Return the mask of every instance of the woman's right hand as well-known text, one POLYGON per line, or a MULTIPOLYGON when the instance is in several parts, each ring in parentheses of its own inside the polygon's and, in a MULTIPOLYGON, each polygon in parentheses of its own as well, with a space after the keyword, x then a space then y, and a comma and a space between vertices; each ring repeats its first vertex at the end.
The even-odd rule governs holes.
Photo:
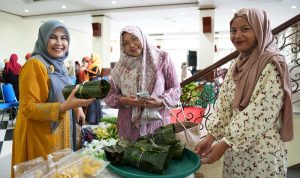
POLYGON ((65 102, 61 103, 60 108, 60 113, 65 112, 71 109, 77 108, 82 106, 86 106, 90 104, 94 101, 95 101, 95 98, 89 99, 79 99, 75 97, 75 93, 76 93, 78 89, 78 84, 72 91, 71 93, 65 102))
POLYGON ((196 154, 197 154, 201 157, 205 157, 211 152, 211 148, 212 144, 215 140, 215 138, 209 133, 201 140, 200 141, 196 146, 195 150, 194 150, 196 154))
POLYGON ((144 101, 139 99, 135 96, 121 96, 120 99, 120 104, 124 105, 137 106, 143 106, 145 102, 144 101))

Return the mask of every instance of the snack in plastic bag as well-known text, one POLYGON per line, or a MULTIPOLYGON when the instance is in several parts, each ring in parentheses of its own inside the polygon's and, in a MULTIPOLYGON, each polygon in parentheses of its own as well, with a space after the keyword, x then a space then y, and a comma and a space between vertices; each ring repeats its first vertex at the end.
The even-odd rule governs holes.
POLYGON ((57 178, 57 169, 54 167, 49 167, 49 172, 42 176, 42 178, 57 178))
POLYGON ((82 170, 81 170, 83 163, 83 157, 75 153, 73 153, 66 156, 62 159, 58 161, 56 165, 57 169, 57 178, 67 178, 71 177, 78 178, 84 178, 84 175, 82 170))
POLYGON ((48 162, 46 161, 44 161, 38 164, 34 167, 26 171, 21 175, 20 174, 19 178, 41 178, 49 172, 48 162))
POLYGON ((100 160, 101 159, 96 159, 90 156, 85 156, 83 159, 83 165, 82 169, 85 175, 92 176, 96 176, 104 170, 109 163, 108 161, 100 160))
POLYGON ((18 164, 13 166, 15 177, 15 178, 19 178, 27 171, 38 165, 40 163, 44 161, 45 161, 43 157, 37 157, 37 158, 21 163, 18 164))
POLYGON ((59 150, 48 155, 47 156, 48 161, 53 163, 57 162, 61 159, 67 155, 71 154, 72 152, 73 154, 73 150, 68 148, 66 149, 59 150))

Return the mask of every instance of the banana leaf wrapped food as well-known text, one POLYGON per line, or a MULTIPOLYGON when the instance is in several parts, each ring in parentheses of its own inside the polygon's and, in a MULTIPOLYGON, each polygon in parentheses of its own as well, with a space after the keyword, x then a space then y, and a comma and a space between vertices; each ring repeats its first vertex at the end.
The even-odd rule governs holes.
POLYGON ((152 144, 144 142, 137 142, 137 143, 128 147, 124 150, 124 153, 122 161, 123 164, 135 167, 141 170, 154 173, 163 174, 164 172, 168 167, 171 157, 169 150, 171 146, 169 145, 160 145, 152 144))
POLYGON ((163 126, 156 129, 153 134, 148 134, 140 138, 141 139, 145 139, 149 143, 153 142, 157 144, 162 144, 171 145, 177 143, 178 141, 176 140, 175 131, 174 125, 170 124, 169 125, 163 126))
POLYGON ((106 159, 112 163, 110 164, 117 165, 119 165, 118 166, 123 164, 122 161, 124 153, 124 151, 126 148, 127 147, 134 144, 134 143, 128 140, 122 138, 115 144, 117 145, 107 146, 102 149, 106 152, 105 153, 106 159))
POLYGON ((174 125, 172 124, 168 124, 168 125, 157 128, 152 134, 147 134, 138 141, 145 140, 149 143, 162 144, 169 145, 171 146, 170 151, 170 155, 172 155, 172 158, 178 160, 182 160, 183 158, 183 151, 185 147, 185 144, 183 144, 178 140, 176 138, 176 134, 175 136, 176 131, 174 125))
POLYGON ((179 160, 183 160, 183 156, 184 152, 183 153, 185 146, 185 144, 180 142, 179 140, 178 142, 172 145, 171 144, 170 151, 170 155, 172 155, 172 159, 179 160))
MULTIPOLYGON (((87 99, 94 98, 101 99, 106 97, 110 90, 110 83, 105 80, 94 80, 96 81, 91 81, 79 84, 79 87, 75 95, 75 97, 83 99, 87 99)), ((65 99, 67 99, 69 95, 70 95, 72 91, 76 86, 77 85, 68 85, 70 86, 65 86, 62 92, 65 99)))

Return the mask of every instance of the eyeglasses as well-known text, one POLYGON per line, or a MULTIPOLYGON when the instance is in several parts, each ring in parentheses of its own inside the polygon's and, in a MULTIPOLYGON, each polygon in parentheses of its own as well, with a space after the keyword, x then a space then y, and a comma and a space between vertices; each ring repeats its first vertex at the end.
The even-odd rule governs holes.
POLYGON ((125 47, 131 45, 133 42, 133 44, 137 44, 139 41, 139 40, 136 36, 132 35, 130 39, 130 40, 123 41, 122 46, 125 47))
POLYGON ((246 33, 252 31, 252 28, 249 26, 244 26, 238 29, 236 28, 231 28, 230 30, 230 34, 236 34, 239 30, 240 32, 241 33, 246 33))

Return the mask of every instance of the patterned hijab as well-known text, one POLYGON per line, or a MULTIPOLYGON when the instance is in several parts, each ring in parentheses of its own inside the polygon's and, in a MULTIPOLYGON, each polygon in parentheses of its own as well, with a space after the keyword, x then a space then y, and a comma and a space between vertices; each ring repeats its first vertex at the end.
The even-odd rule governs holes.
POLYGON ((290 74, 284 56, 281 55, 276 43, 276 41, 271 31, 270 24, 265 11, 257 9, 251 8, 249 9, 242 9, 237 12, 236 13, 230 23, 230 26, 234 19, 238 17, 246 18, 254 33, 258 42, 257 45, 249 55, 239 55, 238 59, 233 68, 233 78, 236 85, 235 98, 234 96, 233 105, 234 107, 242 110, 248 106, 252 93, 255 87, 260 75, 267 64, 271 62, 275 65, 280 75, 281 84, 283 89, 284 93, 283 105, 281 111, 282 120, 281 137, 282 141, 290 141, 293 137, 293 115, 291 97, 291 87, 290 74))
MULTIPOLYGON (((121 90, 123 96, 129 96, 131 95, 136 96, 136 92, 148 91, 151 95, 154 84, 156 76, 157 61, 161 50, 150 44, 138 26, 127 26, 122 29, 120 37, 120 58, 112 72, 112 78, 115 83, 121 90), (123 45, 122 36, 125 32, 129 33, 137 37, 140 41, 142 45, 143 51, 141 56, 135 57, 128 55, 125 51, 123 45)), ((132 107, 132 116, 131 120, 138 129, 140 125, 141 107, 132 107)))
MULTIPOLYGON (((64 102, 65 100, 62 94, 62 89, 67 85, 72 85, 67 73, 67 69, 64 62, 68 55, 68 49, 64 56, 58 58, 54 58, 48 53, 47 48, 47 44, 50 37, 57 28, 62 27, 64 30, 67 37, 68 42, 70 43, 70 36, 68 31, 64 24, 59 21, 51 20, 46 22, 40 27, 37 41, 36 42, 34 50, 32 54, 32 58, 35 58, 43 62, 47 68, 51 83, 49 87, 49 91, 48 102, 64 102)), ((52 121, 52 132, 58 125, 58 123, 52 121)))

